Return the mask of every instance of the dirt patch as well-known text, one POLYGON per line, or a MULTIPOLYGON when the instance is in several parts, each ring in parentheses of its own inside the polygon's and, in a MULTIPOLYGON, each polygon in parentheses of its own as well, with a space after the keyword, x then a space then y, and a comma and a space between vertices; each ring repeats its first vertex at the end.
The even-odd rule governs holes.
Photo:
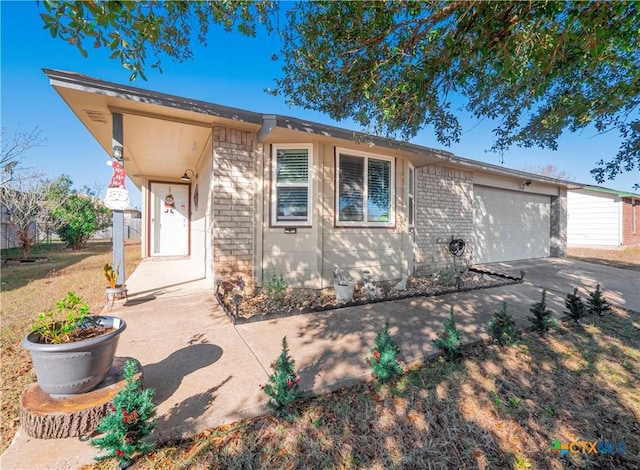
POLYGON ((39 257, 35 258, 29 258, 25 259, 17 258, 2 259, 2 267, 30 265, 36 263, 44 263, 49 262, 49 258, 45 257, 39 257))
MULTIPOLYGON (((96 326, 95 327, 77 328, 73 330, 67 335, 64 338, 63 344, 76 342, 83 341, 105 335, 106 335, 116 330, 112 327, 96 326)), ((36 342, 43 344, 53 344, 47 341, 42 341, 42 337, 38 337, 39 341, 36 342)))
POLYGON ((640 246, 630 246, 630 247, 606 249, 580 248, 567 248, 567 258, 588 262, 607 265, 632 270, 640 271, 640 246))

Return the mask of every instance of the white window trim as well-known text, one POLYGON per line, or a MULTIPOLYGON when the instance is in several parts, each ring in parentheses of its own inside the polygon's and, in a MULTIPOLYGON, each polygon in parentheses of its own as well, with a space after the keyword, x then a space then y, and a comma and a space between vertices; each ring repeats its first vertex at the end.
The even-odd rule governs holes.
POLYGON ((407 223, 409 228, 415 228, 416 208, 415 202, 416 184, 416 177, 415 166, 408 162, 407 179, 406 185, 407 187, 407 223), (413 179, 411 186, 409 180, 411 173, 413 179), (408 214, 411 206, 413 210, 413 214, 408 214), (410 186, 414 187, 413 188, 413 194, 409 190, 410 186), (413 201, 412 205, 409 204, 409 200, 413 201), (411 224, 408 220, 412 220, 411 224))
POLYGON ((336 177, 334 210, 335 214, 335 227, 379 227, 390 228, 395 227, 395 167, 396 159, 392 157, 364 152, 345 148, 336 147, 336 152, 335 173, 336 177), (368 198, 368 179, 365 174, 364 182, 363 201, 363 221, 343 221, 339 220, 339 206, 340 200, 339 196, 340 180, 340 158, 341 154, 346 154, 352 156, 363 157, 365 160, 365 171, 366 173, 367 163, 369 158, 380 160, 389 161, 391 169, 390 174, 390 216, 388 222, 371 222, 367 221, 367 206, 366 202, 368 198))
POLYGON ((632 233, 634 236, 637 232, 637 219, 636 208, 638 205, 635 199, 632 199, 631 206, 631 210, 632 214, 631 219, 632 229, 632 233))
POLYGON ((312 215, 313 199, 312 195, 313 179, 313 144, 272 144, 271 149, 271 192, 270 199, 271 216, 270 218, 271 226, 287 226, 308 227, 312 226, 312 215), (277 184, 276 176, 277 164, 277 151, 280 149, 306 149, 308 152, 308 179, 307 184, 299 183, 277 184), (306 221, 299 220, 295 221, 277 221, 277 187, 304 187, 306 186, 308 190, 307 202, 308 200, 307 214, 308 216, 306 221))

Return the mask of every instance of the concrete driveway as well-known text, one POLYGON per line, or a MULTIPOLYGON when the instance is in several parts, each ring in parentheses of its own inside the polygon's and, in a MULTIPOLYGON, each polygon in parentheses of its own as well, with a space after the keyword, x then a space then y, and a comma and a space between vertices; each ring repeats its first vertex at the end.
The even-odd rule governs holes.
MULTIPOLYGON (((561 259, 539 259, 491 265, 491 268, 517 274, 521 268, 526 270, 526 283, 437 297, 407 299, 233 326, 215 302, 210 286, 197 275, 184 282, 175 276, 176 272, 186 272, 189 264, 183 260, 157 262, 144 261, 129 280, 129 304, 118 303, 111 313, 126 319, 128 327, 120 339, 117 355, 137 358, 144 367, 145 385, 155 389, 158 417, 155 439, 164 440, 192 435, 211 427, 267 412, 265 395, 258 388, 267 378, 271 363, 278 356, 282 337, 287 336, 291 352, 300 375, 302 388, 314 394, 370 379, 370 371, 365 362, 377 330, 388 321, 406 362, 422 361, 438 352, 432 342, 453 305, 457 324, 467 343, 487 338, 486 325, 493 312, 499 309, 504 301, 520 326, 528 327, 529 306, 540 299, 542 289, 546 289, 548 307, 559 316, 563 310, 565 295, 578 286, 583 296, 599 282, 611 303, 640 312, 640 276, 638 272, 561 259)), ((21 431, 0 460, 1 468, 74 468, 91 462, 97 451, 87 443, 72 439, 42 441, 30 438, 21 431)))
POLYGON ((598 283, 610 303, 635 311, 640 312, 640 271, 629 270, 579 261, 557 258, 540 258, 540 259, 490 264, 484 266, 507 272, 518 273, 520 269, 526 270, 525 282, 545 289, 551 292, 566 294, 571 292, 577 287, 583 298, 587 296, 587 291, 593 291, 598 283))

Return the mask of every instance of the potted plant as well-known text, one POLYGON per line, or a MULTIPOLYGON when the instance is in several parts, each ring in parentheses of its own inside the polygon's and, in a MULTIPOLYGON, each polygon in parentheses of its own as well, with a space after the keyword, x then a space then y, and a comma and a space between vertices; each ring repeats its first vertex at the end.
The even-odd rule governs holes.
POLYGON ((107 305, 110 310, 114 303, 117 296, 126 296, 126 286, 122 285, 118 285, 117 282, 119 275, 119 263, 114 269, 112 265, 106 262, 103 267, 103 271, 106 278, 108 282, 108 286, 105 288, 105 292, 107 300, 107 305))
POLYGON ((334 284, 334 289, 336 297, 337 302, 341 303, 345 303, 353 300, 354 288, 354 281, 350 278, 342 274, 340 268, 336 265, 333 272, 334 284))
POLYGON ((21 346, 30 351, 39 385, 44 392, 54 396, 63 396, 84 393, 94 389, 105 378, 111 367, 114 359, 119 337, 126 327, 124 320, 110 316, 90 316, 88 306, 75 292, 69 292, 65 298, 59 300, 56 305, 56 313, 49 311, 40 314, 32 330, 23 341, 21 346))

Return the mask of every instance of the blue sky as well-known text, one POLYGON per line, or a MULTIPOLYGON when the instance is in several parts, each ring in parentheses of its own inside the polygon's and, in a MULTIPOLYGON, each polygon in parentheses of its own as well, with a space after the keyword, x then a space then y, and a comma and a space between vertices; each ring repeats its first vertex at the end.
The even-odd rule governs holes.
MULTIPOLYGON (((117 61, 109 60, 106 50, 88 48, 88 59, 82 57, 75 48, 60 40, 51 38, 49 32, 43 29, 39 13, 44 10, 34 2, 16 2, 1 0, 1 115, 3 128, 10 133, 18 126, 25 131, 38 126, 47 140, 44 147, 31 149, 25 156, 22 167, 32 167, 54 178, 64 173, 70 176, 76 187, 101 185, 105 189, 111 177, 111 169, 105 164, 108 157, 50 85, 40 68, 50 68, 78 72, 101 79, 258 112, 282 114, 358 130, 352 122, 335 122, 322 114, 286 105, 284 98, 267 95, 263 89, 273 86, 273 79, 280 74, 280 65, 271 60, 271 54, 279 52, 278 38, 263 35, 255 39, 217 31, 212 31, 208 47, 194 46, 194 60, 177 64, 163 56, 163 75, 151 69, 147 72, 148 82, 138 79, 132 83, 128 81, 129 74, 117 61)), ((617 152, 620 137, 613 132, 598 136, 592 128, 576 134, 566 133, 560 138, 558 151, 514 148, 504 154, 504 166, 523 170, 552 163, 581 183, 596 184, 589 172, 601 158, 606 160, 617 152)), ((500 156, 485 151, 491 146, 491 123, 462 118, 464 133, 459 143, 447 148, 439 144, 428 128, 411 141, 417 144, 437 148, 444 148, 462 157, 500 165, 500 156)), ((608 187, 630 191, 634 183, 640 183, 640 171, 637 169, 603 185, 608 187)), ((140 198, 132 184, 128 182, 132 204, 139 205, 140 198)))

